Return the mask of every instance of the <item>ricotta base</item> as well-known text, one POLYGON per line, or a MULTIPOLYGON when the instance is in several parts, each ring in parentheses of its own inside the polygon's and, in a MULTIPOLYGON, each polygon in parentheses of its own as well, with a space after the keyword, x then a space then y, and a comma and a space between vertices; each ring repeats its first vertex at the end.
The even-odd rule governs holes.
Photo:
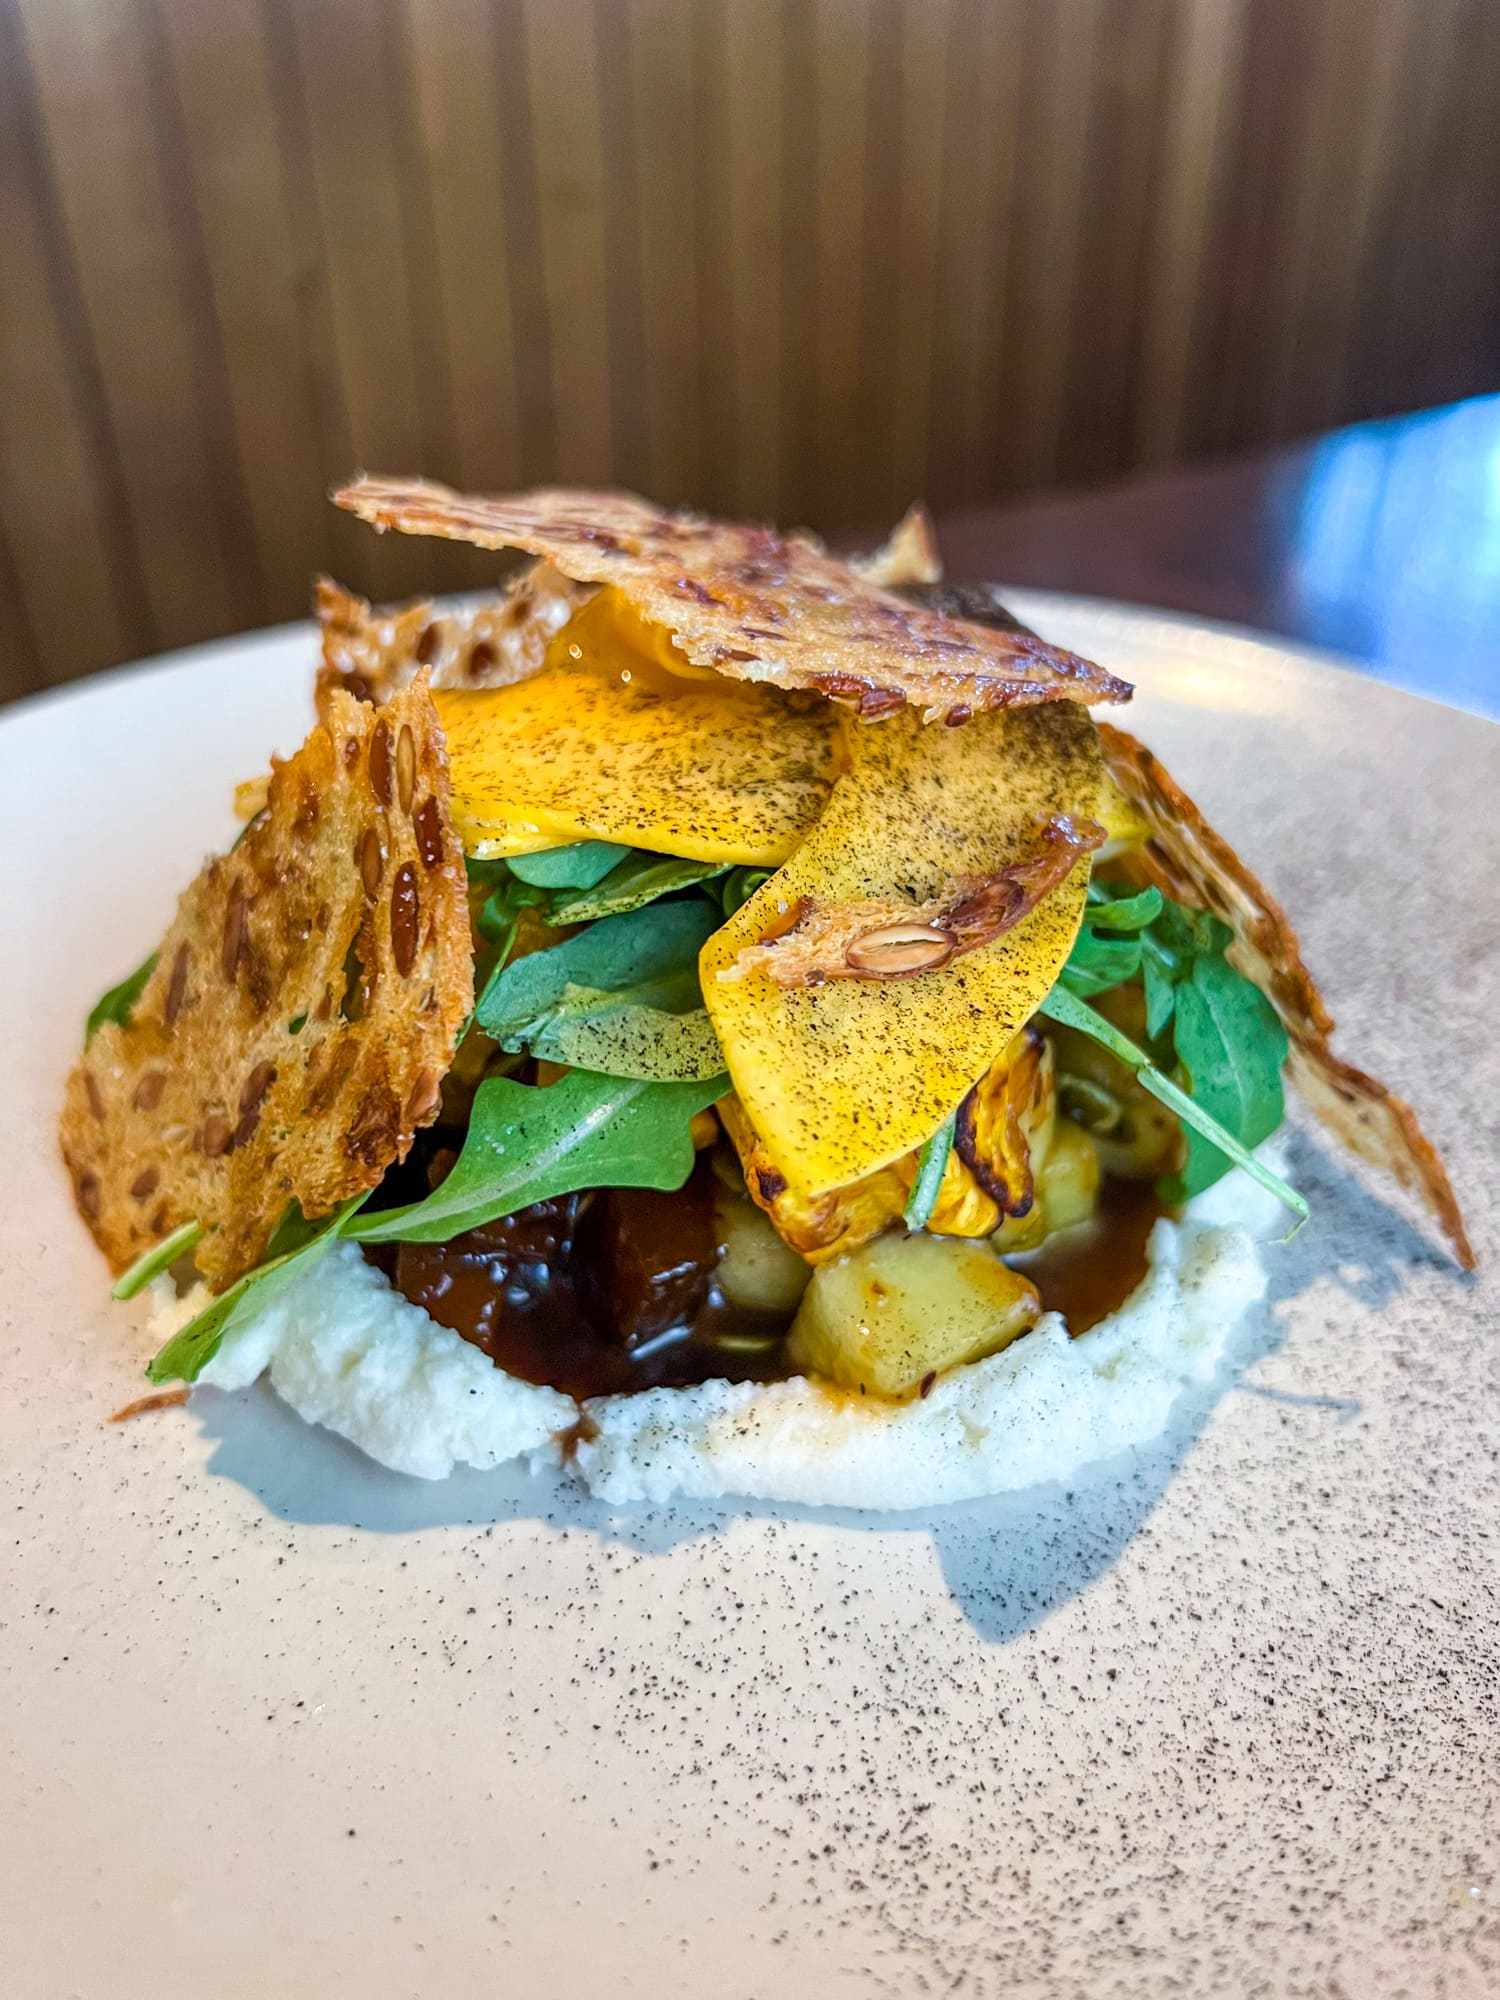
MULTIPOLYGON (((423 1478, 443 1478, 459 1464, 485 1469, 520 1458, 536 1469, 564 1469, 600 1499, 617 1504, 739 1497, 866 1509, 909 1509, 980 1497, 1072 1476, 1084 1465, 1156 1438, 1183 1388, 1212 1376, 1236 1327, 1266 1290, 1259 1241, 1278 1226, 1278 1204, 1236 1172, 1190 1204, 1181 1219, 1154 1225, 1147 1276, 1115 1314, 1075 1340, 1055 1313, 1001 1353, 942 1376, 926 1399, 894 1405, 863 1399, 804 1377, 771 1384, 713 1382, 578 1403, 560 1392, 519 1381, 393 1290, 352 1244, 336 1245, 299 1280, 233 1329, 199 1380, 218 1389, 238 1389, 267 1371, 273 1387, 304 1419, 331 1428, 387 1467, 423 1478), (582 1414, 592 1435, 565 1456, 561 1440, 582 1414)), ((163 1340, 202 1303, 164 1295, 155 1328, 163 1340)))

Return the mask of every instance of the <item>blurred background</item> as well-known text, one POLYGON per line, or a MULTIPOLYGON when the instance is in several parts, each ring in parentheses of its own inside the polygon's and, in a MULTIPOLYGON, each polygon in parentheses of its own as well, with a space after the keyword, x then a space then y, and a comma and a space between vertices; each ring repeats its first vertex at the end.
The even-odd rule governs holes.
POLYGON ((448 546, 376 539, 326 506, 325 490, 354 467, 427 474, 476 488, 615 481, 665 499, 845 532, 887 520, 919 494, 941 512, 1206 458, 1500 386, 1500 9, 1494 0, 0 0, 0 695, 13 696, 165 647, 301 615, 319 568, 378 598, 484 582, 496 560, 448 546))

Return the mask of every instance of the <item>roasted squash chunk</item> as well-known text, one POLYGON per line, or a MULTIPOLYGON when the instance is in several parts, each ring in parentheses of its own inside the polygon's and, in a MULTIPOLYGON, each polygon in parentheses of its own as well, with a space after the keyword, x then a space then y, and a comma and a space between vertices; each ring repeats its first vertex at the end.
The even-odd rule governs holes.
MULTIPOLYGON (((1009 1217, 1023 1217, 1033 1210, 1033 1158, 1042 1156, 1050 1145, 1055 1108, 1050 1048, 1033 1025, 1027 1025, 961 1103, 954 1143, 927 1228, 931 1233, 967 1237, 989 1236, 1009 1217)), ((722 1119, 739 1152, 749 1190, 788 1243, 812 1264, 825 1262, 880 1234, 900 1219, 918 1170, 917 1151, 847 1187, 819 1197, 800 1196, 777 1174, 738 1099, 732 1095, 720 1104, 722 1119)))

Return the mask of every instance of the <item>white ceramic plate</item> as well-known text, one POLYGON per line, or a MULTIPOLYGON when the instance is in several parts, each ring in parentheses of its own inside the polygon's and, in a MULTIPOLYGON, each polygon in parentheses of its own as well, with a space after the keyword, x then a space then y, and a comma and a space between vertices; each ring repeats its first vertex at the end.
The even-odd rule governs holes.
POLYGON ((104 1270, 72 1211, 52 1136, 55 1105, 88 1003, 143 955, 203 851, 230 833, 230 785, 300 738, 308 717, 312 641, 301 628, 219 646, 0 717, 5 1034, 0 1049, 0 1343, 0 1964, 16 2000, 230 2000, 230 1996, 695 1995, 1487 1995, 1500 1989, 1495 1830, 1500 1821, 1500 1505, 1495 1183, 1500 729, 1270 645, 1150 615, 1016 593, 1023 616, 1139 683, 1134 722, 1296 913, 1353 1055, 1412 1096, 1447 1155, 1486 1271, 1472 1282, 1312 1138, 1294 1150, 1315 1223, 1274 1259, 1272 1312, 1159 1447, 1078 1487, 889 1522, 754 1506, 619 1516, 523 1475, 466 1476, 432 1488, 381 1471, 255 1391, 108 1428, 105 1417, 137 1392, 147 1345, 135 1310, 106 1303, 104 1270))

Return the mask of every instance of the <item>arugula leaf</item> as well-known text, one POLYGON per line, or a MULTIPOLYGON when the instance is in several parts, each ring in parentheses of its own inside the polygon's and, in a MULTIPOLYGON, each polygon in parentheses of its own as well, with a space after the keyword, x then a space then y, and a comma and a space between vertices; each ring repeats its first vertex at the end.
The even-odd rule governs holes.
POLYGON ((742 864, 730 869, 721 887, 720 896, 726 919, 732 916, 768 880, 774 871, 766 868, 742 864))
POLYGON ((1138 977, 1141 969, 1141 944, 1138 936, 1102 937, 1085 923, 1076 937, 1068 959, 1059 976, 1068 989, 1083 997, 1092 997, 1138 977))
MULTIPOLYGON (((1280 1070, 1287 1053, 1286 1035, 1271 1003, 1223 957, 1233 933, 1217 917, 1172 903, 1153 890, 1119 898, 1104 884, 1091 882, 1086 920, 1057 984, 1062 993, 1080 1002, 1132 979, 1142 983, 1147 1038, 1159 1045, 1170 1027, 1178 1069, 1189 1090, 1167 1079, 1155 1065, 1139 1070, 1142 1083, 1183 1117, 1187 1152, 1182 1170, 1161 1182, 1162 1197, 1178 1204, 1211 1185, 1281 1124, 1285 1110, 1280 1070), (1196 1106, 1196 1118, 1182 1112, 1169 1090, 1196 1106)), ((1082 1020, 1072 1024, 1104 1040, 1082 1020)), ((1105 1023, 1126 1049, 1134 1046, 1105 1023)), ((1112 1040, 1104 1044, 1126 1061, 1112 1040)))
MULTIPOLYGON (((1287 1039, 1275 1010, 1259 989, 1231 966, 1224 954, 1234 935, 1219 917, 1171 902, 1153 888, 1121 897, 1102 881, 1090 881, 1085 920, 1058 982, 1076 998, 1087 999, 1133 979, 1143 986, 1147 1037, 1156 1045, 1170 1032, 1179 1072, 1189 1081, 1191 1097, 1216 1123, 1249 1149, 1279 1127, 1285 1111, 1280 1070, 1287 1054, 1287 1039)), ((1166 1199, 1181 1202, 1218 1180, 1231 1164, 1225 1150, 1209 1134, 1189 1125, 1185 1166, 1161 1187, 1166 1199)))
MULTIPOLYGON (((1269 1000, 1220 956, 1205 956, 1195 959, 1190 977, 1175 989, 1174 1045, 1179 1063, 1190 1081, 1192 1099, 1248 1148, 1258 1144, 1278 1128, 1285 1114, 1281 1069, 1288 1052, 1287 1033, 1269 1000)), ((1183 1201, 1218 1180, 1230 1165, 1222 1149, 1208 1137, 1190 1128, 1186 1162, 1164 1191, 1169 1201, 1183 1201)))
POLYGON ((111 1298, 121 1301, 129 1300, 194 1246, 202 1234, 201 1224, 191 1219, 144 1252, 120 1276, 111 1288, 111 1298))
POLYGON ((1143 948, 1141 960, 1141 975, 1145 1002, 1147 1035, 1154 1041, 1164 1033, 1174 1013, 1176 993, 1174 976, 1151 950, 1143 948))
POLYGON ((236 1281, 175 1334, 158 1353, 145 1371, 149 1380, 158 1384, 176 1380, 192 1383, 215 1354, 250 1299, 258 1310, 304 1273, 333 1244, 368 1196, 363 1192, 326 1217, 309 1222, 294 1203, 272 1237, 269 1259, 236 1281))
POLYGON ((1234 934, 1226 923, 1208 912, 1194 910, 1163 897, 1161 913, 1150 929, 1151 942, 1165 963, 1185 972, 1196 957, 1204 955, 1222 955, 1234 934))
POLYGON ((510 878, 510 867, 504 858, 485 859, 465 854, 464 861, 467 879, 471 887, 488 887, 500 884, 510 878))
POLYGON ((353 1223, 344 1233, 360 1241, 441 1242, 538 1201, 597 1186, 681 1187, 694 1166, 691 1118, 728 1089, 727 1077, 691 1082, 654 1083, 575 1070, 546 1088, 491 1077, 478 1090, 463 1151, 449 1175, 425 1200, 409 1207, 375 1214, 353 1223))
POLYGON ((526 908, 540 908, 545 912, 551 901, 549 892, 508 876, 499 880, 483 905, 476 920, 476 928, 482 941, 499 948, 498 955, 502 961, 509 952, 522 911, 526 908))
POLYGON ((540 888, 585 890, 593 887, 621 862, 631 850, 626 846, 604 841, 587 841, 509 858, 508 867, 520 881, 540 888))
MULTIPOLYGON (((700 1005, 678 1013, 661 1006, 623 1000, 620 995, 571 986, 566 989, 552 1015, 527 1031, 526 1042, 532 1054, 575 1068, 591 1069, 608 1075, 654 1081, 706 1080, 724 1075, 724 1057, 706 1009, 700 1005)), ((696 972, 685 974, 696 993, 696 972)))
POLYGON ((1088 888, 1087 922, 1094 926, 1117 932, 1131 932, 1145 929, 1161 915, 1165 900, 1153 885, 1128 896, 1117 896, 1105 883, 1091 879, 1088 888))
POLYGON ((502 1041, 551 1008, 569 984, 614 992, 645 985, 696 965, 698 951, 717 925, 714 910, 705 900, 655 905, 595 922, 570 938, 499 969, 476 1002, 476 1020, 494 1039, 502 1041))
POLYGON ((723 865, 687 860, 643 850, 633 850, 596 885, 555 895, 544 920, 551 925, 578 924, 628 912, 666 895, 724 873, 723 865))
POLYGON ((1190 1131, 1201 1135, 1293 1211, 1299 1219, 1292 1232, 1307 1220, 1310 1212, 1306 1200, 1249 1151, 1239 1138, 1225 1128, 1196 1100, 1153 1065, 1148 1056, 1107 1020, 1059 983, 1042 1002, 1039 1012, 1054 1020, 1091 1036, 1120 1061, 1135 1072, 1142 1086, 1176 1113, 1190 1131))
POLYGON ((1066 987, 1080 997, 1091 997, 1142 976, 1143 933, 1161 916, 1165 900, 1153 886, 1128 896, 1117 896, 1105 884, 1091 879, 1083 923, 1060 976, 1066 987))
POLYGON ((915 1231, 926 1227, 934 1210, 953 1144, 957 1112, 950 1115, 920 1149, 916 1176, 902 1217, 908 1229, 915 1231))
POLYGON ((509 1052, 522 1048, 573 1066, 661 1081, 708 1078, 722 1073, 724 1065, 702 1004, 696 969, 698 951, 719 922, 716 909, 704 899, 655 904, 595 922, 566 941, 500 968, 476 1003, 475 1017, 482 1029, 509 1052))
POLYGON ((89 1044, 100 1027, 106 1022, 114 1022, 122 1026, 128 1025, 135 1005, 157 965, 159 954, 154 952, 125 979, 102 995, 88 1014, 85 1031, 85 1048, 89 1044))

